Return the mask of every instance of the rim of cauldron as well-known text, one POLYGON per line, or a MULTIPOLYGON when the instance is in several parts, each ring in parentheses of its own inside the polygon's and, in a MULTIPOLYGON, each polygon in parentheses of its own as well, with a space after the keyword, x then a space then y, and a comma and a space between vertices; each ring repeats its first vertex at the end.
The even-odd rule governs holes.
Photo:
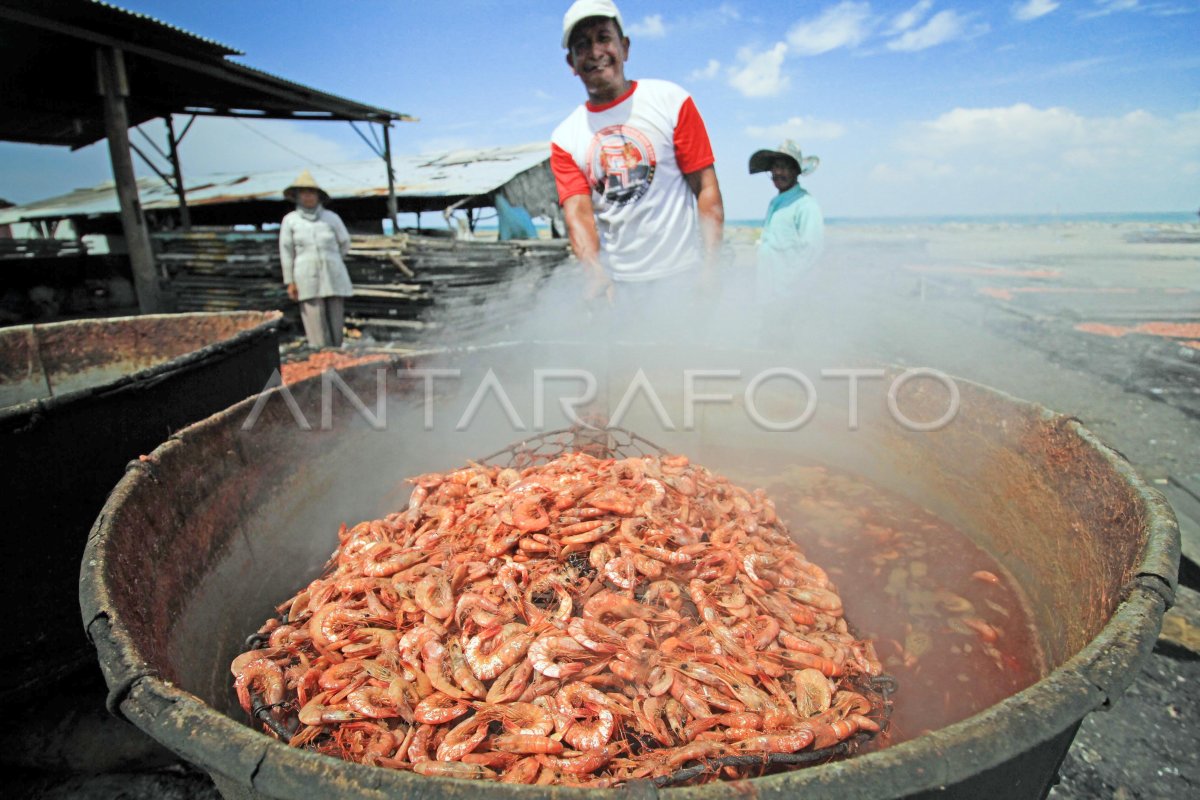
MULTIPOLYGON (((1173 604, 1180 548, 1178 525, 1165 497, 1142 479, 1123 456, 1102 442, 1078 421, 1069 418, 1066 428, 1099 453, 1145 508, 1147 537, 1125 596, 1101 630, 1080 651, 1032 685, 963 720, 896 745, 835 762, 743 781, 718 781, 697 786, 655 788, 647 782, 638 785, 648 797, 669 792, 672 797, 702 800, 751 794, 760 797, 789 797, 799 790, 816 797, 892 797, 947 787, 1010 761, 1076 726, 1087 714, 1116 700, 1134 679, 1137 665, 1150 653, 1160 629, 1163 612, 1173 604)), ((413 773, 366 766, 291 747, 214 709, 196 696, 157 676, 108 603, 104 563, 99 554, 112 526, 110 508, 119 504, 144 480, 154 480, 141 469, 131 469, 114 489, 90 536, 82 564, 80 602, 88 635, 95 645, 109 690, 108 710, 130 722, 192 764, 271 797, 372 796, 417 796, 440 800, 456 800, 479 790, 499 799, 525 800, 537 796, 579 800, 602 793, 630 791, 631 787, 610 790, 557 786, 534 786, 425 777, 413 773)), ((257 398, 251 397, 178 433, 154 452, 186 446, 183 435, 239 421, 257 398)), ((1062 420, 1061 414, 972 381, 953 379, 1037 414, 1043 421, 1062 420)), ((447 351, 430 351, 397 357, 404 360, 447 351)))
POLYGON ((17 426, 24 418, 39 414, 47 414, 81 399, 108 392, 130 384, 136 384, 170 375, 242 347, 246 344, 281 326, 283 315, 281 311, 236 311, 232 312, 190 312, 72 320, 53 323, 38 323, 16 327, 36 330, 64 326, 79 326, 83 324, 115 324, 130 321, 144 321, 200 319, 224 317, 257 317, 261 320, 253 326, 239 331, 233 335, 146 368, 125 374, 103 383, 50 396, 36 398, 0 408, 0 424, 17 426))

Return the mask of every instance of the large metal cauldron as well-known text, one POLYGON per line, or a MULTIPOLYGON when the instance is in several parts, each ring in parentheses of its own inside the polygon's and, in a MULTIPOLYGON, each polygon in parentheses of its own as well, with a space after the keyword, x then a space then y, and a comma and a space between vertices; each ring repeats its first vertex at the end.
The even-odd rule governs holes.
MULTIPOLYGON (((377 405, 380 372, 369 365, 342 374, 361 402, 355 407, 334 384, 323 410, 321 378, 296 386, 292 405, 276 389, 257 406, 250 399, 178 434, 123 478, 97 521, 83 561, 81 610, 110 687, 109 708, 211 774, 226 798, 390 797, 596 798, 596 791, 471 784, 352 764, 290 748, 247 727, 232 695, 228 665, 247 633, 270 615, 274 604, 316 576, 335 544, 337 523, 378 517, 406 502, 403 477, 487 455, 526 434, 513 428, 512 412, 531 427, 538 413, 535 368, 583 367, 597 371, 611 413, 630 397, 621 425, 719 470, 730 447, 848 469, 928 507, 966 532, 997 558, 1026 596, 1048 669, 1040 682, 966 720, 885 750, 818 767, 744 782, 658 790, 644 785, 622 791, 676 798, 804 797, 1043 797, 1083 716, 1119 697, 1152 647, 1175 586, 1179 533, 1169 507, 1121 459, 1073 420, 960 381, 961 407, 955 420, 938 432, 909 431, 888 411, 886 388, 895 375, 861 383, 857 428, 849 423, 847 381, 815 383, 820 403, 807 425, 790 433, 766 432, 753 416, 775 421, 796 418, 805 404, 794 383, 756 353, 709 353, 702 364, 667 352, 654 364, 635 349, 614 354, 513 345, 416 360, 411 366, 457 369, 459 376, 402 381, 394 370, 383 375, 389 402, 377 405), (693 394, 729 394, 733 399, 695 401, 693 424, 685 425, 683 368, 741 370, 738 377, 709 372, 693 394), (676 430, 665 426, 644 389, 652 387, 676 430)), ((948 408, 946 385, 914 379, 897 392, 898 407, 911 420, 935 420, 948 408)), ((542 384, 566 398, 580 394, 582 377, 560 372, 542 384)), ((546 430, 563 425, 555 397, 541 403, 546 430)))
POLYGON ((179 429, 262 389, 279 363, 276 335, 280 314, 279 313, 190 314, 98 319, 0 329, 0 486, 0 514, 6 533, 0 540, 0 560, 13 574, 0 584, 0 606, 9 610, 0 655, 0 699, 16 698, 32 686, 47 683, 92 661, 91 648, 76 626, 78 564, 89 528, 127 462, 147 453, 179 429))

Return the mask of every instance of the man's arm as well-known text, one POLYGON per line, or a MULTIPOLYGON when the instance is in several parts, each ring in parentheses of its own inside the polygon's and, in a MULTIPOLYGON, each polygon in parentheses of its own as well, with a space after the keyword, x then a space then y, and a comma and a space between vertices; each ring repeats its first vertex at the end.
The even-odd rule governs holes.
POLYGON ((697 208, 705 254, 704 265, 707 274, 706 279, 713 278, 723 239, 724 216, 723 201, 715 169, 712 165, 685 175, 685 179, 697 199, 697 208))
POLYGON ((585 294, 589 299, 605 295, 611 299, 613 284, 600 262, 599 255, 600 242, 595 220, 593 203, 589 194, 577 194, 569 197, 563 202, 563 211, 569 239, 577 259, 583 264, 587 283, 585 294))

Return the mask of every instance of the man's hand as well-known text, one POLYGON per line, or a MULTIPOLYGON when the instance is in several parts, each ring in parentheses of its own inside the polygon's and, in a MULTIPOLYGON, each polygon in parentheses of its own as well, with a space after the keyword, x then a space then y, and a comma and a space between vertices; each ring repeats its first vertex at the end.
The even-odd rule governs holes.
POLYGON ((608 303, 612 303, 615 292, 615 285, 611 278, 601 269, 595 269, 585 268, 587 272, 584 294, 585 301, 594 301, 604 297, 608 303))
POLYGON ((286 290, 288 297, 293 301, 298 301, 298 290, 297 286, 294 282, 287 284, 286 290))
POLYGON ((685 179, 697 199, 697 212, 704 252, 703 264, 697 283, 698 291, 705 297, 715 297, 718 289, 718 270, 723 242, 724 220, 723 200, 715 170, 712 165, 696 172, 686 174, 685 179))

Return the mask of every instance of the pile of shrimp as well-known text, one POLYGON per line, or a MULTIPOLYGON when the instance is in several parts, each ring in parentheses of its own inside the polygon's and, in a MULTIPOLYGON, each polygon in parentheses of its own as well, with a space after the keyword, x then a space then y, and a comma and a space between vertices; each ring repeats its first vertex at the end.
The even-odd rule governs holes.
POLYGON ((602 459, 574 451, 524 471, 476 464, 448 473, 417 476, 407 510, 339 530, 339 544, 323 575, 283 604, 256 636, 261 646, 237 656, 231 666, 241 707, 291 744, 350 760, 432 776, 607 787, 638 779, 661 779, 684 768, 708 764, 692 782, 761 774, 766 755, 828 748, 854 735, 878 732, 878 708, 853 687, 882 671, 871 642, 855 639, 843 618, 842 601, 824 571, 804 558, 762 490, 748 491, 680 456, 602 459), (714 760, 728 756, 758 756, 742 767, 714 760))

